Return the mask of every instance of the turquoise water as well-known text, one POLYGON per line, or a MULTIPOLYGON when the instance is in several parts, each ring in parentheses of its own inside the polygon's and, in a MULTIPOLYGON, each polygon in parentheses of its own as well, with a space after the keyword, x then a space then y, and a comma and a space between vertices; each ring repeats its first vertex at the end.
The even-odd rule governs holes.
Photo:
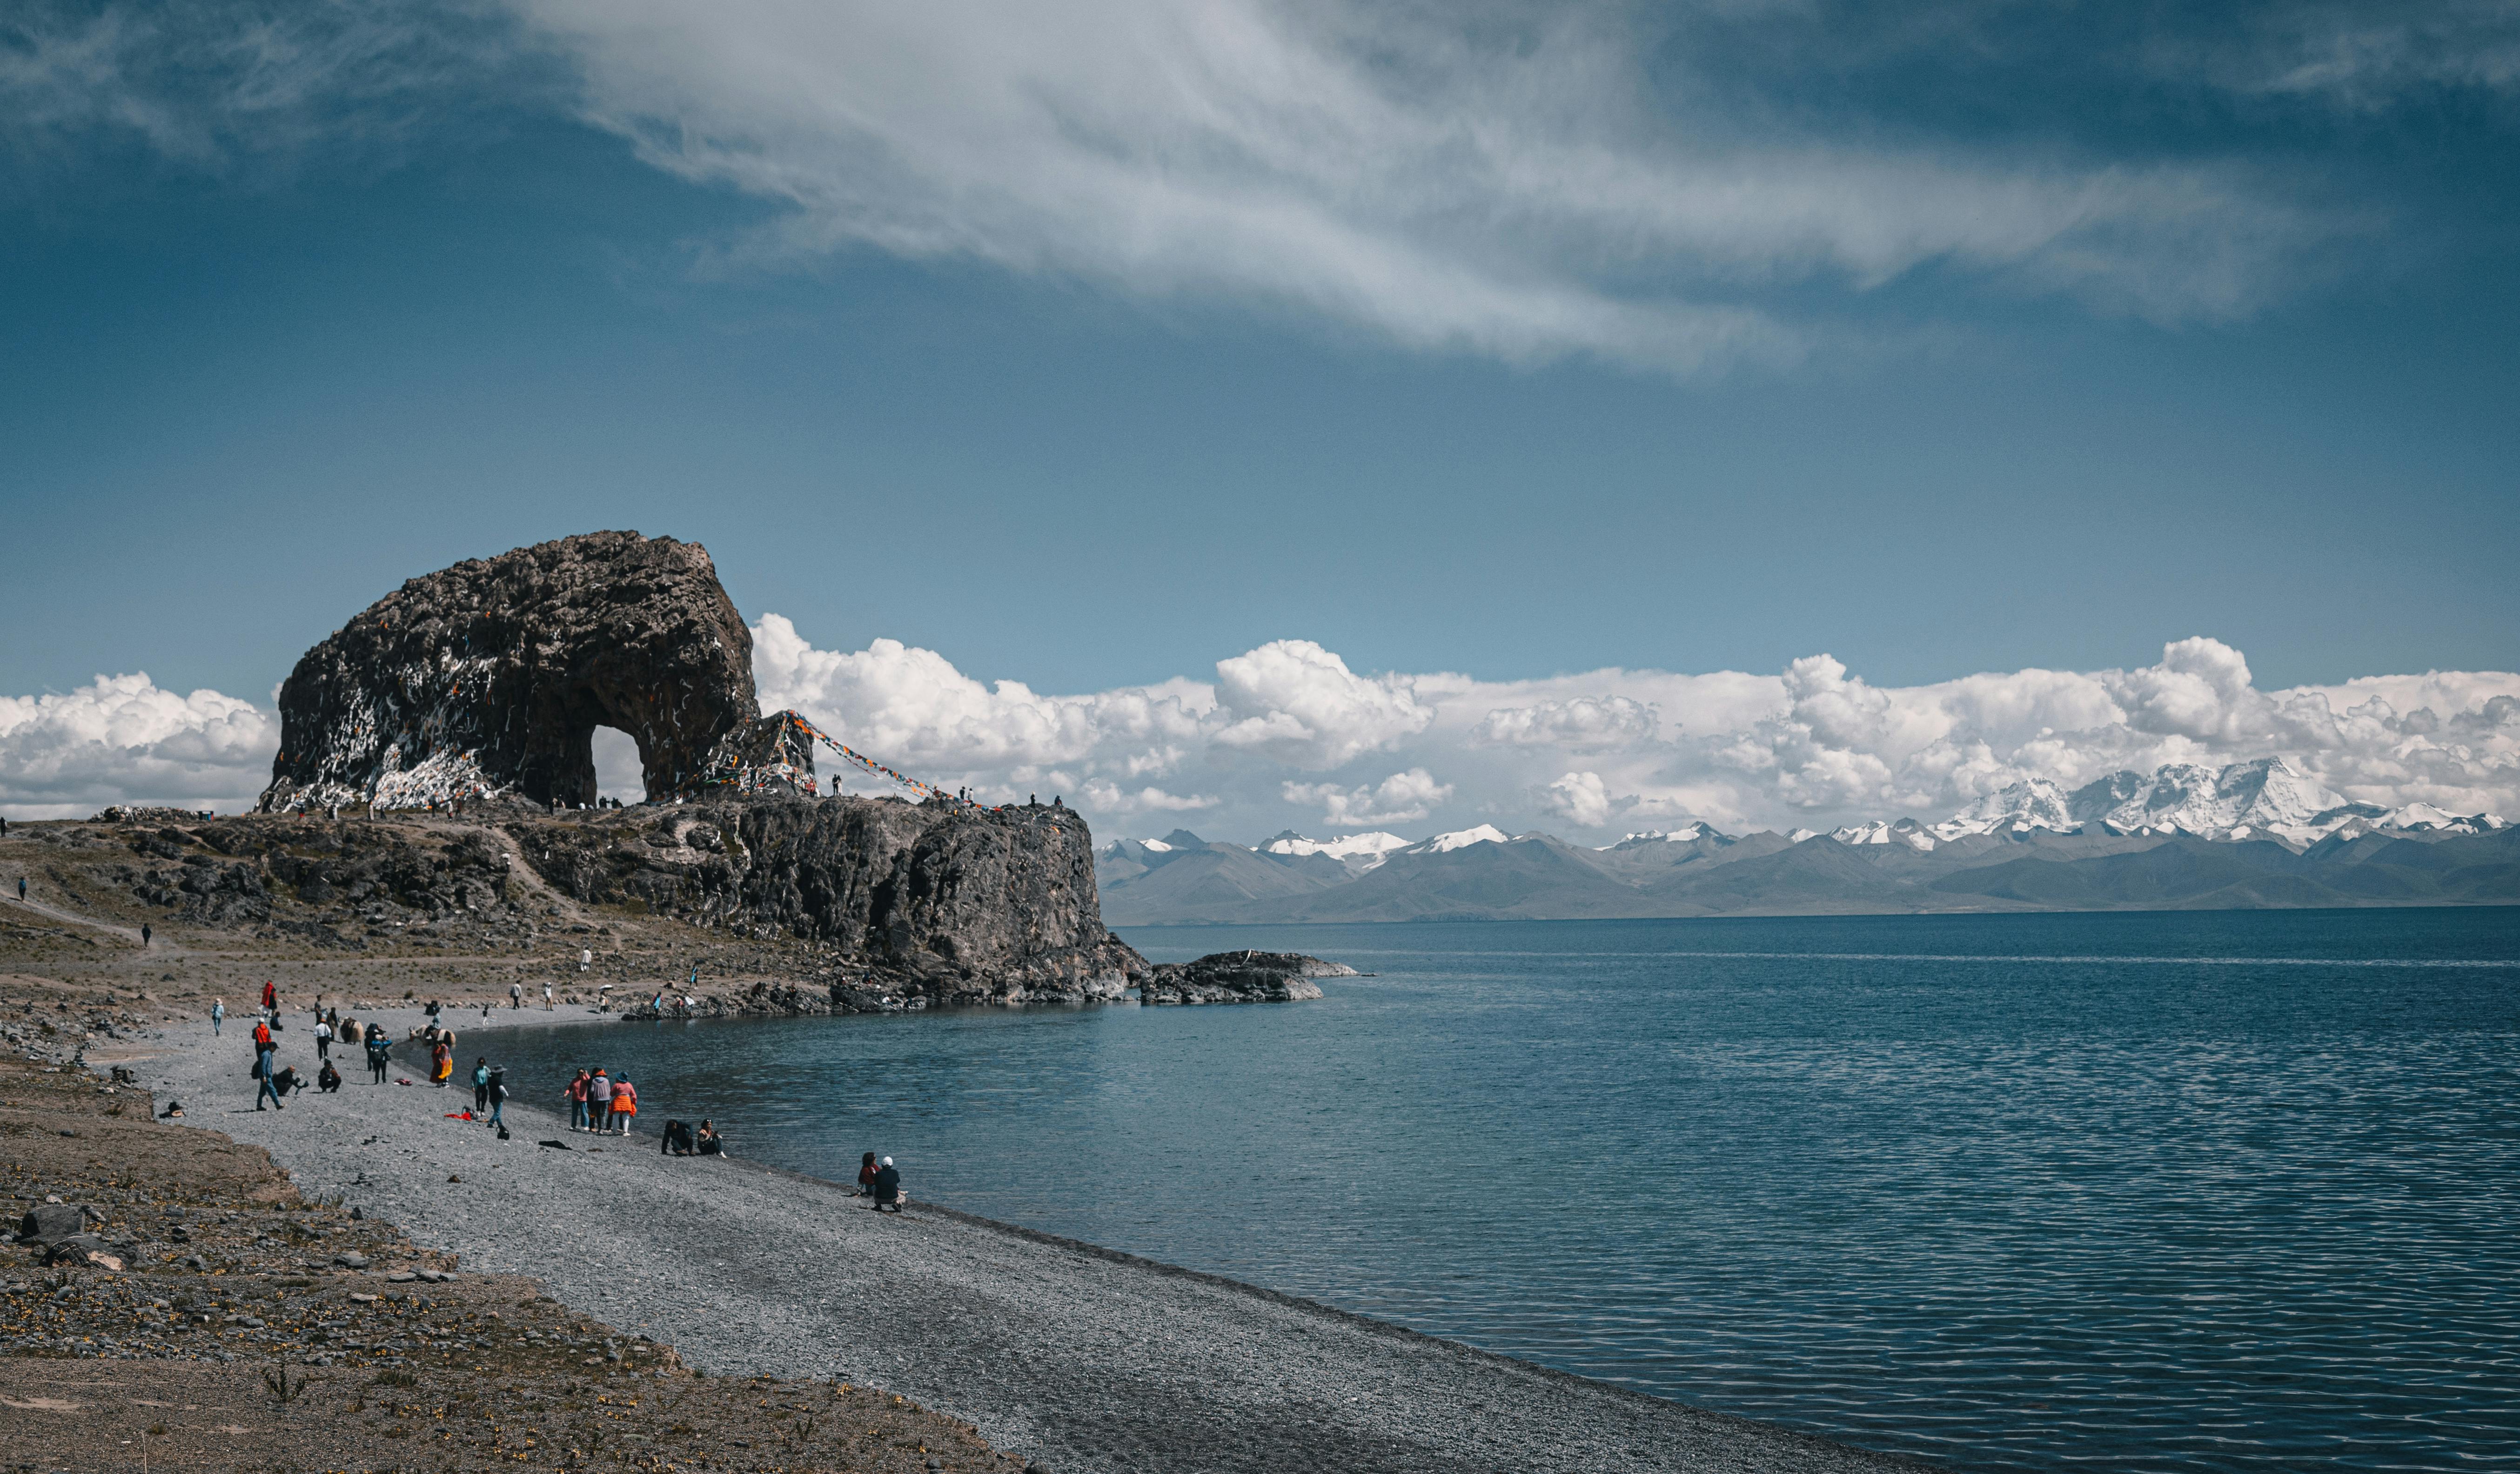
POLYGON ((1129 929, 1126 937, 1156 961, 1242 945, 1301 949, 1372 971, 1300 1006, 1018 1010, 624 1028, 599 1036, 494 1036, 531 1100, 579 1063, 627 1068, 642 1087, 643 1121, 714 1116, 748 1156, 842 1178, 866 1148, 894 1154, 915 1196, 1247 1280, 1664 1396, 1963 1467, 2520 1469, 2520 911, 2394 911, 1129 929))

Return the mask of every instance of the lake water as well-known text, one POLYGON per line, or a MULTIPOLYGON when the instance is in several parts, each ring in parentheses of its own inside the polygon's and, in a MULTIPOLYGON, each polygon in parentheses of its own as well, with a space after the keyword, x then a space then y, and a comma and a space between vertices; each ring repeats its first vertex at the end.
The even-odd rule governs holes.
POLYGON ((664 1116, 716 1117, 746 1156, 845 1179, 866 1148, 895 1155, 916 1197, 1235 1277, 1652 1393, 1960 1467, 2520 1469, 2520 911, 2487 909, 1127 929, 1155 961, 1245 945, 1309 951, 1378 975, 1325 983, 1326 1000, 1278 1006, 1008 1010, 619 1028, 600 1035, 490 1036, 525 1099, 552 1098, 570 1066, 602 1063, 634 1076, 649 1138, 664 1116))

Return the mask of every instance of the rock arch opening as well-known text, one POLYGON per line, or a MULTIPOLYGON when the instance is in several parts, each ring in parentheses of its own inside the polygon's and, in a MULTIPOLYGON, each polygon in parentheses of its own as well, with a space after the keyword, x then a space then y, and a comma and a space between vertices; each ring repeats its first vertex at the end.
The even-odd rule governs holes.
POLYGON ((636 736, 609 724, 599 724, 591 730, 589 741, 595 798, 614 801, 626 806, 642 803, 647 797, 644 757, 636 736))

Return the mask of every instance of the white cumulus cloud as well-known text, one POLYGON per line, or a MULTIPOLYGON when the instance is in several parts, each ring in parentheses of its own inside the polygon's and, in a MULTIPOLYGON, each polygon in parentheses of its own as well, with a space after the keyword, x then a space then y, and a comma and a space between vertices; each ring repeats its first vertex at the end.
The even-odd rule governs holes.
POLYGON ((1434 806, 1452 799, 1454 786, 1437 782, 1425 768, 1415 768, 1390 775, 1378 783, 1346 789, 1334 784, 1282 783, 1282 796, 1288 805, 1321 806, 1324 822, 1335 828, 1352 828, 1370 825, 1412 822, 1425 818, 1434 806))
POLYGON ((83 817, 112 803, 132 803, 232 809, 249 806, 268 782, 280 733, 278 721, 249 703, 204 689, 185 695, 158 688, 146 673, 104 676, 67 694, 0 698, 0 803, 12 816, 25 818, 83 817))
MULTIPOLYGON (((752 629, 762 709, 795 708, 836 738, 902 771, 997 802, 1061 796, 1107 837, 1192 824, 1207 838, 1253 842, 1292 826, 1315 835, 1390 825, 1425 832, 1492 824, 1598 843, 1638 824, 1703 818, 1729 830, 1814 828, 1910 814, 1932 822, 2028 777, 2076 786, 2114 771, 2285 755, 2306 776, 2359 802, 2520 816, 2520 673, 2432 670, 2276 690, 2258 688, 2243 652, 2206 636, 2171 641, 2157 662, 2126 669, 1980 671, 1917 686, 1879 686, 1825 653, 1805 657, 1773 673, 1602 669, 1529 681, 1487 681, 1460 672, 1359 671, 1319 643, 1286 639, 1220 659, 1210 674, 1068 696, 968 677, 943 654, 878 638, 854 651, 819 649, 785 617, 768 614, 752 629)), ((0 698, 0 803, 14 817, 81 816, 115 801, 243 808, 266 783, 279 723, 254 704, 207 691, 179 696, 138 674, 104 677, 69 694, 0 698)), ((850 774, 853 791, 884 791, 883 780, 850 774)))

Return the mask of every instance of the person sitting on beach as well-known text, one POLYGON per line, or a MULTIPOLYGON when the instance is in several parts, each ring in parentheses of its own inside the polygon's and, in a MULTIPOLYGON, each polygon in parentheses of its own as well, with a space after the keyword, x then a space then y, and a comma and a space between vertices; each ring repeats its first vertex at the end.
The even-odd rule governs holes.
POLYGON ((900 1175, 891 1158, 883 1157, 873 1181, 874 1199, 873 1210, 881 1213, 888 1205, 897 1215, 900 1211, 900 1175))
POLYGON ((670 1119, 665 1122, 660 1137, 660 1155, 692 1155, 696 1149, 693 1128, 689 1124, 679 1120, 670 1119))
POLYGON ((318 1089, 323 1093, 331 1093, 338 1092, 341 1083, 341 1078, 332 1062, 328 1059, 323 1062, 317 1078, 318 1089))
POLYGON ((862 1154, 862 1162, 857 1177, 858 1195, 872 1197, 874 1189, 874 1182, 878 1171, 877 1154, 871 1150, 862 1154))
POLYGON ((714 1127, 712 1121, 704 1120, 698 1130, 696 1138, 697 1148, 700 1155, 728 1155, 723 1136, 714 1127))

